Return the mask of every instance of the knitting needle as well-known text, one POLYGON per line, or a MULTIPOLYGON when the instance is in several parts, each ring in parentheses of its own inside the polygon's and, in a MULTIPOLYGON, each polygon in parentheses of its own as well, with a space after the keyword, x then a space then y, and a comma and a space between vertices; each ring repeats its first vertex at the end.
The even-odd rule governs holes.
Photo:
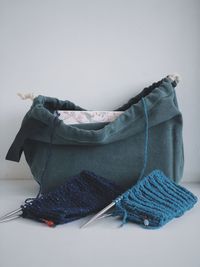
POLYGON ((6 218, 11 217, 13 215, 17 214, 18 212, 22 212, 22 209, 20 208, 18 209, 17 209, 6 214, 0 217, 0 221, 5 219, 6 218))
POLYGON ((20 217, 20 215, 16 215, 18 216, 14 216, 12 217, 6 218, 0 221, 0 223, 6 222, 9 221, 16 219, 20 217))
POLYGON ((111 203, 103 209, 100 211, 95 215, 87 222, 80 227, 83 228, 87 227, 87 226, 101 217, 101 215, 105 214, 105 213, 113 207, 114 207, 115 203, 116 202, 113 202, 111 203))
POLYGON ((105 218, 112 216, 112 213, 107 213, 103 215, 98 218, 99 220, 105 218))

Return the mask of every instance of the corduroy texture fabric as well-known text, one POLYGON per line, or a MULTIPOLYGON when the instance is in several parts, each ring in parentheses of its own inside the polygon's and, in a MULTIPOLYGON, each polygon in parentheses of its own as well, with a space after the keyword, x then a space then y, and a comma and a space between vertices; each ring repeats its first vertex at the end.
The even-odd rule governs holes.
POLYGON ((146 168, 146 175, 155 169, 162 169, 167 176, 172 177, 177 182, 181 179, 183 172, 184 160, 184 156, 182 134, 182 115, 178 106, 175 89, 176 83, 169 78, 165 78, 144 89, 140 93, 118 108, 114 111, 125 111, 119 117, 112 122, 108 123, 97 123, 70 125, 66 125, 55 115, 57 110, 86 110, 67 100, 63 101, 58 99, 44 96, 39 96, 35 98, 31 107, 23 119, 22 125, 6 157, 7 160, 19 161, 22 152, 24 151, 27 162, 35 179, 41 186, 41 192, 47 192, 52 190, 72 176, 84 169, 90 170, 119 184, 125 190, 137 182, 143 163, 144 126, 143 109, 141 98, 145 97, 146 103, 149 113, 149 147, 151 151, 146 168))
POLYGON ((154 170, 147 176, 138 181, 138 183, 125 193, 121 196, 115 200, 116 205, 112 216, 118 216, 123 217, 123 225, 126 221, 130 221, 138 224, 148 229, 155 229, 160 227, 164 225, 173 219, 182 216, 184 212, 192 208, 197 201, 197 197, 193 195, 190 191, 181 186, 176 184, 172 179, 168 177, 160 170, 154 170))
POLYGON ((22 210, 22 217, 31 219, 48 224, 50 226, 55 226, 59 224, 63 224, 75 220, 79 219, 90 214, 98 211, 108 204, 122 192, 122 190, 119 186, 107 179, 87 170, 84 170, 79 174, 69 178, 69 180, 62 185, 56 188, 56 189, 30 201, 27 199, 25 204, 21 206, 22 210))

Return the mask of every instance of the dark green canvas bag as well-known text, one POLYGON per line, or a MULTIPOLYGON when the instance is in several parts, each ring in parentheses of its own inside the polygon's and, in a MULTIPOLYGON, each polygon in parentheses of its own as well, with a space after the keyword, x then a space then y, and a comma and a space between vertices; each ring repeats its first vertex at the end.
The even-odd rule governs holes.
POLYGON ((145 122, 143 108, 141 98, 145 97, 146 102, 149 115, 149 138, 148 161, 144 175, 148 174, 155 169, 161 169, 167 176, 172 177, 177 183, 183 175, 184 155, 182 133, 182 115, 179 109, 175 89, 177 82, 167 77, 142 90, 139 94, 132 98, 126 103, 114 111, 125 111, 112 122, 103 122, 71 125, 67 125, 62 122, 56 114, 56 110, 87 110, 67 100, 64 101, 53 98, 40 95, 34 99, 31 107, 25 116, 20 129, 14 141, 7 154, 6 159, 19 162, 23 150, 27 162, 36 181, 40 184, 42 192, 47 192, 66 181, 71 176, 77 174, 84 169, 92 171, 99 175, 114 181, 123 186, 125 190, 134 184, 138 178, 143 165, 144 129, 145 122))

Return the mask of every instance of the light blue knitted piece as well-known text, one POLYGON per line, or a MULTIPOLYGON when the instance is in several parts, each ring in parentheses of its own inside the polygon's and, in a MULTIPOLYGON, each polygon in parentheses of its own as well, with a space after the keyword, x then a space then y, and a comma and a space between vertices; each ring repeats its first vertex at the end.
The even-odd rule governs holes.
POLYGON ((144 175, 147 163, 148 145, 148 115, 146 103, 144 98, 142 98, 145 120, 145 134, 144 157, 144 162, 143 167, 141 171, 140 176, 136 184, 124 193, 114 200, 115 204, 114 211, 112 214, 114 216, 118 216, 123 217, 122 225, 128 221, 131 221, 150 229, 153 229, 161 227, 174 218, 179 217, 184 214, 184 212, 192 208, 197 201, 197 197, 190 192, 188 190, 177 184, 170 178, 166 176, 161 170, 156 169, 152 171, 149 175, 145 176, 144 175))
POLYGON ((174 218, 179 217, 184 214, 184 212, 192 208, 197 201, 197 197, 195 196, 189 191, 181 186, 176 184, 171 178, 165 176, 161 170, 153 170, 149 175, 145 177, 133 187, 129 190, 125 192, 122 196, 115 200, 116 203, 115 210, 113 214, 114 216, 118 215, 123 217, 123 224, 128 220, 136 223, 147 228, 158 228, 164 225, 168 222, 174 218))

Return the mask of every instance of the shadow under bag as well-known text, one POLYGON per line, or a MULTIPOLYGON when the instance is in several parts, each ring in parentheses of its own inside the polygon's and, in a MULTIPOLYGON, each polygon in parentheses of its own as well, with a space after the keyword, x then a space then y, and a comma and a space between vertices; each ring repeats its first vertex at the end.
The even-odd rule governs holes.
POLYGON ((145 97, 146 104, 149 115, 149 138, 148 142, 149 152, 148 161, 144 175, 151 173, 155 169, 160 169, 169 177, 178 182, 182 178, 184 162, 184 157, 182 133, 182 115, 178 106, 175 89, 177 83, 167 77, 145 88, 137 95, 127 102, 113 111, 124 111, 114 121, 71 125, 67 125, 61 120, 57 114, 57 110, 87 110, 67 100, 63 101, 55 98, 40 95, 33 100, 33 104, 23 119, 21 127, 14 141, 7 154, 6 159, 18 162, 23 151, 34 178, 40 185, 40 189, 42 193, 48 192, 67 181, 70 177, 79 173, 84 169, 89 170, 118 184, 125 190, 137 182, 143 163, 144 125, 142 98, 145 97))

